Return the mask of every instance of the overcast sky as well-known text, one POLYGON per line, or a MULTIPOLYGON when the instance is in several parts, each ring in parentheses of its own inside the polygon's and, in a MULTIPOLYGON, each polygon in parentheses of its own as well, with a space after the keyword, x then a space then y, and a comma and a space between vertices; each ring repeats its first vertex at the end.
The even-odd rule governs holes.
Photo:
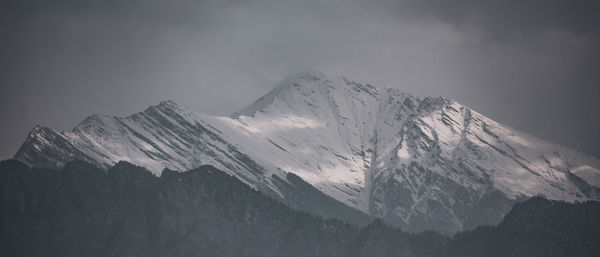
POLYGON ((0 0, 0 159, 11 158, 35 123, 67 131, 92 113, 126 116, 166 99, 171 99, 194 110, 211 114, 226 115, 243 108, 270 90, 287 75, 309 69, 316 69, 332 76, 340 75, 380 87, 394 87, 419 96, 444 96, 452 98, 500 122, 523 131, 600 157, 600 1, 526 1, 341 1, 305 1, 267 0, 263 1, 123 0, 0 0))

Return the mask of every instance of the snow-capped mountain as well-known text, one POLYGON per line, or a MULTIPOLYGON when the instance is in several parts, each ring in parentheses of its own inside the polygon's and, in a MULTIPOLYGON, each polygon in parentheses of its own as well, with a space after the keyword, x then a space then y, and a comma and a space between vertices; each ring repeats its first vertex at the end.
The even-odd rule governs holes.
POLYGON ((82 159, 106 168, 121 160, 146 167, 158 175, 165 168, 182 171, 209 164, 226 171, 255 188, 284 201, 302 202, 305 208, 326 216, 337 208, 326 208, 323 202, 298 199, 298 183, 291 174, 296 175, 326 195, 353 209, 385 220, 409 230, 430 229, 450 233, 482 224, 498 222, 510 209, 513 203, 535 195, 568 202, 600 199, 600 160, 571 149, 530 136, 498 123, 450 99, 412 96, 392 88, 382 89, 341 78, 330 78, 318 72, 306 72, 289 77, 273 90, 245 109, 227 117, 212 116, 188 110, 170 101, 163 102, 144 111, 125 118, 96 115, 90 116, 69 132, 60 132, 40 126, 34 128, 14 158, 34 166, 59 167, 74 159, 82 159))

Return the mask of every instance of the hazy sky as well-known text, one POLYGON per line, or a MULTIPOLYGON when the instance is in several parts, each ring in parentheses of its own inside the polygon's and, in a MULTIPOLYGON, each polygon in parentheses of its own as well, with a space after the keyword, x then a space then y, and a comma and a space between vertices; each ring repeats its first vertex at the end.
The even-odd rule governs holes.
POLYGON ((242 108, 270 90, 287 75, 309 69, 316 69, 333 76, 339 75, 381 87, 394 87, 419 96, 447 96, 514 128, 600 157, 600 1, 547 0, 493 1, 305 1, 267 0, 263 1, 121 0, 0 0, 0 159, 11 158, 35 123, 67 131, 89 114, 129 115, 168 98, 194 110, 212 114, 226 115, 242 108))

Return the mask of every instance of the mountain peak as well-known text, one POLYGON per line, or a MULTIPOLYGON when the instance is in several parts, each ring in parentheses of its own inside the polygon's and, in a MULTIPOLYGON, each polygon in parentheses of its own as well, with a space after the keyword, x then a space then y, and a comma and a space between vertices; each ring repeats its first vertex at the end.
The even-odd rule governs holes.
POLYGON ((172 100, 165 100, 160 102, 156 105, 154 106, 157 108, 162 108, 160 109, 167 108, 181 109, 182 107, 172 100))
POLYGON ((308 70, 291 75, 287 77, 276 87, 246 108, 233 114, 232 117, 237 119, 240 115, 249 116, 253 116, 258 112, 263 112, 276 101, 279 107, 275 107, 274 109, 285 107, 285 109, 296 111, 304 109, 325 108, 330 108, 336 104, 330 101, 341 100, 340 97, 349 100, 357 97, 362 99, 375 98, 380 94, 378 89, 368 84, 363 84, 340 77, 333 78, 317 70, 308 70))
POLYGON ((320 71, 312 69, 311 69, 299 72, 298 72, 288 77, 287 79, 296 79, 313 80, 311 81, 320 80, 324 80, 328 78, 328 76, 320 71))
POLYGON ((270 91, 267 95, 271 95, 271 91, 275 94, 280 95, 284 93, 289 93, 290 90, 295 91, 299 91, 306 96, 310 92, 315 93, 316 90, 324 92, 327 87, 331 85, 333 81, 330 77, 323 73, 319 71, 315 70, 309 70, 297 73, 296 73, 285 78, 277 87, 270 91))
POLYGON ((164 100, 158 103, 159 104, 149 106, 145 111, 146 112, 150 111, 157 110, 164 112, 168 112, 172 111, 179 112, 188 112, 188 110, 184 107, 171 100, 164 100))
POLYGON ((75 129, 80 129, 88 127, 92 127, 106 124, 107 122, 108 121, 114 119, 114 117, 108 115, 95 113, 87 117, 76 126, 75 129))
POLYGON ((43 133, 46 131, 53 131, 52 129, 42 125, 36 124, 32 129, 29 134, 31 135, 29 136, 35 136, 36 134, 43 133))
MULTIPOLYGON (((27 137, 26 142, 29 142, 34 145, 38 145, 50 143, 45 139, 48 138, 52 138, 56 137, 56 135, 60 133, 48 127, 41 125, 35 125, 29 133, 27 137)), ((20 152, 23 149, 19 149, 20 152)))
POLYGON ((136 119, 140 116, 149 116, 161 119, 163 119, 158 117, 168 116, 172 119, 179 120, 181 119, 186 120, 192 119, 195 113, 195 112, 191 111, 187 108, 171 100, 164 100, 155 105, 152 105, 142 112, 127 117, 131 119, 136 119))
POLYGON ((297 73, 287 77, 273 89, 261 97, 243 110, 236 112, 231 115, 234 119, 242 115, 247 116, 253 116, 258 112, 262 112, 264 108, 265 108, 272 104, 277 98, 282 99, 286 99, 302 98, 306 97, 311 93, 315 93, 322 90, 318 88, 322 88, 328 80, 326 75, 316 70, 310 70, 297 73))

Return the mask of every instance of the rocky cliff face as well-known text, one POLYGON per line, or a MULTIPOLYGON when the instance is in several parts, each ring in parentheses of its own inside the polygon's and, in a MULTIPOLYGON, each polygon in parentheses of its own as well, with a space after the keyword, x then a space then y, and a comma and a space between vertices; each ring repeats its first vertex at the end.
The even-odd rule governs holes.
POLYGON ((414 231, 429 229, 450 233, 484 224, 498 223, 515 202, 537 195, 572 202, 600 198, 600 159, 521 133, 494 121, 450 99, 412 96, 395 89, 382 89, 341 78, 330 78, 318 72, 308 72, 292 76, 247 108, 228 117, 218 117, 190 111, 170 101, 163 102, 144 111, 125 118, 92 115, 69 132, 58 132, 48 128, 36 126, 14 158, 33 166, 60 167, 72 159, 82 159, 102 167, 108 167, 121 160, 146 167, 157 175, 165 168, 182 171, 209 164, 221 169, 254 188, 306 210, 330 217, 339 217, 334 208, 324 209, 331 200, 320 200, 315 203, 299 200, 296 186, 290 179, 296 177, 323 195, 318 198, 339 200, 355 218, 367 214, 414 231))

